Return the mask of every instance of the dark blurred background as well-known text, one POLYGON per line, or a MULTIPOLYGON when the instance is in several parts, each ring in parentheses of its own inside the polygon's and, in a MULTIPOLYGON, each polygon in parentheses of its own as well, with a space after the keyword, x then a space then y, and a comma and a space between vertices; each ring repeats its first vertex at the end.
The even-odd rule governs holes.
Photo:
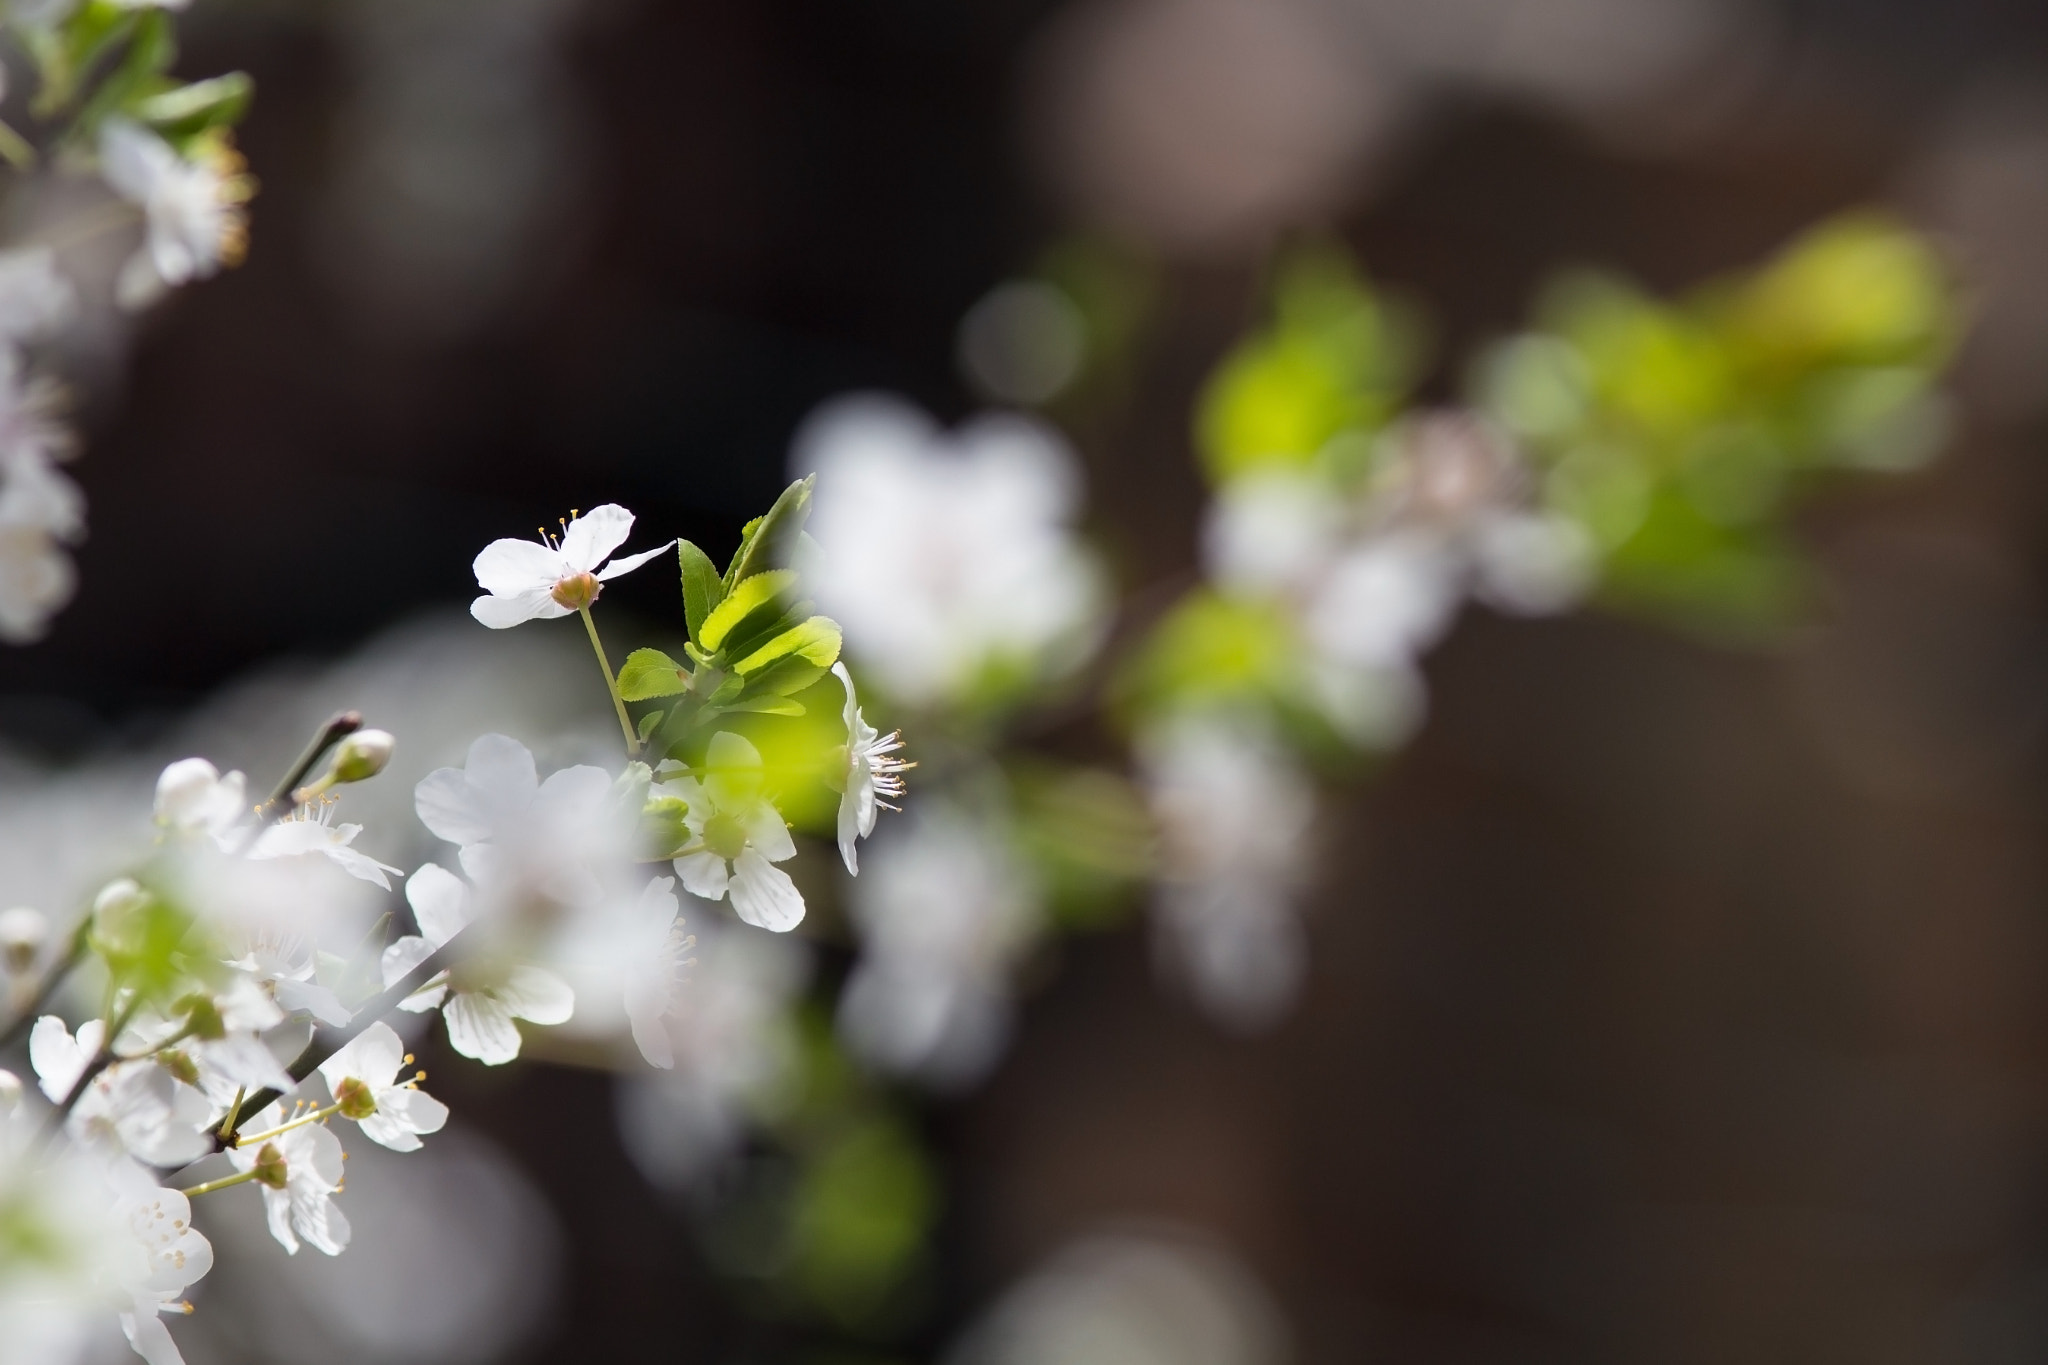
MULTIPOLYGON (((1309 0, 752 0, 201 0, 181 70, 250 70, 260 92, 242 141, 261 185, 248 264, 153 314, 84 409, 92 529, 78 598, 43 644, 0 654, 0 735, 32 753, 67 756, 152 725, 265 660, 340 654, 411 611, 466 601, 478 546, 605 500, 722 554, 780 486, 790 434, 818 401, 853 388, 890 388, 956 419, 981 401, 955 366, 955 329, 976 300, 1075 232, 1112 237, 1148 266, 1152 295, 1117 410, 1079 427, 1097 527, 1131 590, 1190 568, 1200 499, 1185 416, 1203 374, 1255 313, 1264 249, 1301 228, 1339 231, 1377 278, 1427 303, 1443 357, 1516 324, 1551 269, 1595 261, 1674 289, 1748 262, 1839 207, 1890 202, 1953 248, 1975 295, 1955 448, 1929 473, 1836 496, 1804 526, 1829 583, 1824 611, 1780 645, 1734 652, 1599 618, 1516 624, 1474 613, 1431 662, 1432 718, 1416 743, 1329 817, 1308 998, 1276 1034, 1230 1041, 1155 989, 1137 931, 1070 942, 989 1087, 924 1113, 948 1181, 940 1266, 920 1327, 863 1352, 748 1314, 702 1265, 684 1212, 640 1182, 611 1132, 603 1077, 537 1065, 511 1077, 446 1066, 437 1085, 548 1193, 568 1257, 559 1305, 522 1360, 926 1358, 1001 1287, 1076 1232, 1127 1217, 1201 1226, 1235 1246, 1287 1317, 1300 1361, 2019 1362, 2048 1354, 2048 954, 2043 775, 2042 416, 2048 393, 2048 7, 2030 3, 1309 0)), ((667 608, 665 575, 641 574, 616 594, 649 614, 667 608)))

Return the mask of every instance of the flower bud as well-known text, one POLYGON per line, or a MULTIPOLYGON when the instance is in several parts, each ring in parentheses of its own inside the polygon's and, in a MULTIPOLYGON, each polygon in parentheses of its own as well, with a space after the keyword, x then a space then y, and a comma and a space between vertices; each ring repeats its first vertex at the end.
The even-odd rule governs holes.
POLYGON ((570 610, 582 610, 596 601, 601 591, 601 585, 595 576, 587 571, 562 578, 553 587, 551 595, 555 602, 570 610))
POLYGON ((148 904, 149 896, 133 878, 122 877, 109 882, 96 895, 93 905, 94 916, 103 918, 112 917, 117 918, 140 909, 148 904))
POLYGON ((208 804, 221 781, 219 770, 206 759, 194 757, 173 762, 163 770, 156 787, 154 807, 158 822, 177 828, 190 828, 201 822, 208 804))
POLYGON ((16 975, 26 972, 32 965, 48 938, 48 922, 40 912, 28 907, 15 907, 0 912, 0 970, 16 975))
POLYGON ((350 783, 364 780, 380 773, 387 766, 395 746, 395 738, 389 732, 377 729, 358 730, 344 738, 336 748, 329 769, 329 778, 336 783, 350 783))
POLYGON ((0 1070, 0 1117, 4 1117, 14 1112, 19 1107, 23 1094, 23 1085, 17 1076, 10 1071, 0 1070))

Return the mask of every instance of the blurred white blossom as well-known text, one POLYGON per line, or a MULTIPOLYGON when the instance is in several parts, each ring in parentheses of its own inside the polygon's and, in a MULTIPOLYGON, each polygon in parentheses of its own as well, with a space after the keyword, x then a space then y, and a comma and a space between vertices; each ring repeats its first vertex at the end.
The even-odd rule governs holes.
POLYGON ((693 894, 715 901, 729 896, 735 912, 747 923, 777 932, 792 930, 805 916, 804 900, 787 873, 772 864, 793 858, 797 851, 786 822, 764 790, 763 761, 754 746, 736 733, 722 731, 711 737, 701 779, 679 773, 680 765, 665 762, 656 772, 665 778, 653 788, 660 795, 680 798, 689 806, 684 818, 692 839, 672 861, 679 878, 693 894))
POLYGON ((1306 950, 1296 902, 1315 865, 1309 837, 1314 811, 1314 789, 1294 758, 1265 728, 1247 716, 1182 716, 1156 726, 1140 738, 1140 767, 1160 838, 1155 934, 1159 963, 1211 1016, 1227 1026, 1248 1030, 1270 1023, 1292 1002, 1305 969, 1306 950))
POLYGON ((788 1013, 809 977, 806 947, 796 938, 756 933, 706 917, 695 924, 695 970, 675 998, 663 1023, 672 1051, 670 1068, 620 1078, 617 1109, 626 1149, 649 1180, 670 1187, 686 1186, 740 1140, 751 1107, 765 1103, 787 1078, 795 1062, 797 1043, 788 1013))
POLYGON ((1011 670, 1028 677, 1057 673, 1079 662, 1094 643, 1101 604, 1100 574, 1073 533, 1081 489, 1076 461, 1056 433, 1019 416, 986 416, 952 433, 941 432, 925 415, 898 401, 871 396, 836 402, 813 416, 798 439, 795 462, 819 477, 809 530, 823 548, 826 570, 814 576, 819 605, 843 626, 848 648, 868 676, 893 697, 916 706, 961 697, 992 671, 1011 670))
POLYGON ((117 288, 123 302, 136 307, 152 301, 165 289, 212 276, 224 264, 236 264, 246 246, 246 202, 253 190, 239 158, 225 143, 215 143, 200 159, 187 159, 158 135, 124 118, 105 122, 100 133, 101 168, 110 188, 145 211, 145 242, 122 270, 117 288))
POLYGON ((840 1000, 840 1032, 855 1052, 879 1068, 948 1087, 977 1081, 999 1056, 1009 1036, 1011 971, 1042 928, 1036 888, 1007 846, 999 826, 930 798, 871 850, 869 871, 852 889, 849 909, 860 939, 861 957, 840 1000))

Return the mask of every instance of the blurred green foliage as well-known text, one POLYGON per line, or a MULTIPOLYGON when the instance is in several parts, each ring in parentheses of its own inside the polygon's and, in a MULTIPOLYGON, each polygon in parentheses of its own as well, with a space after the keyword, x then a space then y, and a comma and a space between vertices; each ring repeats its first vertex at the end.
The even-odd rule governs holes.
POLYGON ((1583 272, 1563 275, 1542 292, 1532 331, 1491 348, 1473 369, 1473 402, 1515 435, 1544 471, 1544 499, 1587 529, 1602 554, 1603 597, 1612 605, 1719 632, 1748 632, 1780 623, 1800 604, 1805 572, 1785 526, 1796 495, 1823 470, 1907 470, 1932 456, 1946 432, 1946 409, 1936 385, 1961 328, 1954 287, 1933 249, 1910 230, 1880 215, 1857 214, 1821 224, 1758 269, 1716 280, 1675 301, 1659 300, 1615 276, 1583 272))

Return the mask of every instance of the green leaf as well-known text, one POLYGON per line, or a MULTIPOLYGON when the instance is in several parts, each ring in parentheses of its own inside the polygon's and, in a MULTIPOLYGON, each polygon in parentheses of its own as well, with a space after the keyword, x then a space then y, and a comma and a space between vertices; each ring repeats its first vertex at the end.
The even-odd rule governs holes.
POLYGON ((687 686, 687 673, 674 659, 659 650, 644 648, 632 651, 617 676, 620 696, 627 701, 640 701, 680 694, 687 686))
POLYGON ((745 697, 722 708, 730 712, 747 712, 796 717, 806 714, 805 705, 783 696, 764 695, 755 697, 745 697))
POLYGON ((644 748, 650 735, 665 718, 667 713, 658 708, 643 715, 637 725, 637 737, 644 748))
POLYGON ((809 513, 815 476, 806 476, 786 488, 766 515, 749 524, 723 580, 728 591, 752 576, 785 566, 809 513))
POLYGON ((210 128, 231 125, 242 119, 253 93, 253 82, 246 73, 236 72, 174 88, 136 101, 133 111, 137 118, 156 127, 168 137, 175 139, 189 137, 210 128))
POLYGON ((778 570, 750 575, 740 580, 710 613, 703 624, 698 643, 704 650, 716 652, 734 630, 755 613, 767 610, 779 610, 778 599, 796 584, 797 575, 793 571, 778 570))
POLYGON ((119 64, 84 104, 77 123, 80 130, 93 133, 107 116, 124 111, 140 97, 153 92, 158 79, 176 59, 177 50, 174 30, 165 11, 153 8, 142 13, 135 26, 134 35, 119 64))
POLYGON ((792 628, 783 631, 735 663, 734 670, 743 675, 754 674, 780 658, 796 655, 822 668, 829 668, 838 659, 842 641, 840 629, 831 618, 816 614, 792 628))
POLYGON ((699 640, 706 619, 725 597, 725 587, 716 568, 701 549, 688 540, 679 540, 678 548, 687 627, 692 640, 699 640))
POLYGON ((812 685, 828 674, 826 669, 797 653, 784 656, 757 672, 743 679, 736 675, 731 681, 743 682, 747 696, 771 695, 790 695, 812 685))

